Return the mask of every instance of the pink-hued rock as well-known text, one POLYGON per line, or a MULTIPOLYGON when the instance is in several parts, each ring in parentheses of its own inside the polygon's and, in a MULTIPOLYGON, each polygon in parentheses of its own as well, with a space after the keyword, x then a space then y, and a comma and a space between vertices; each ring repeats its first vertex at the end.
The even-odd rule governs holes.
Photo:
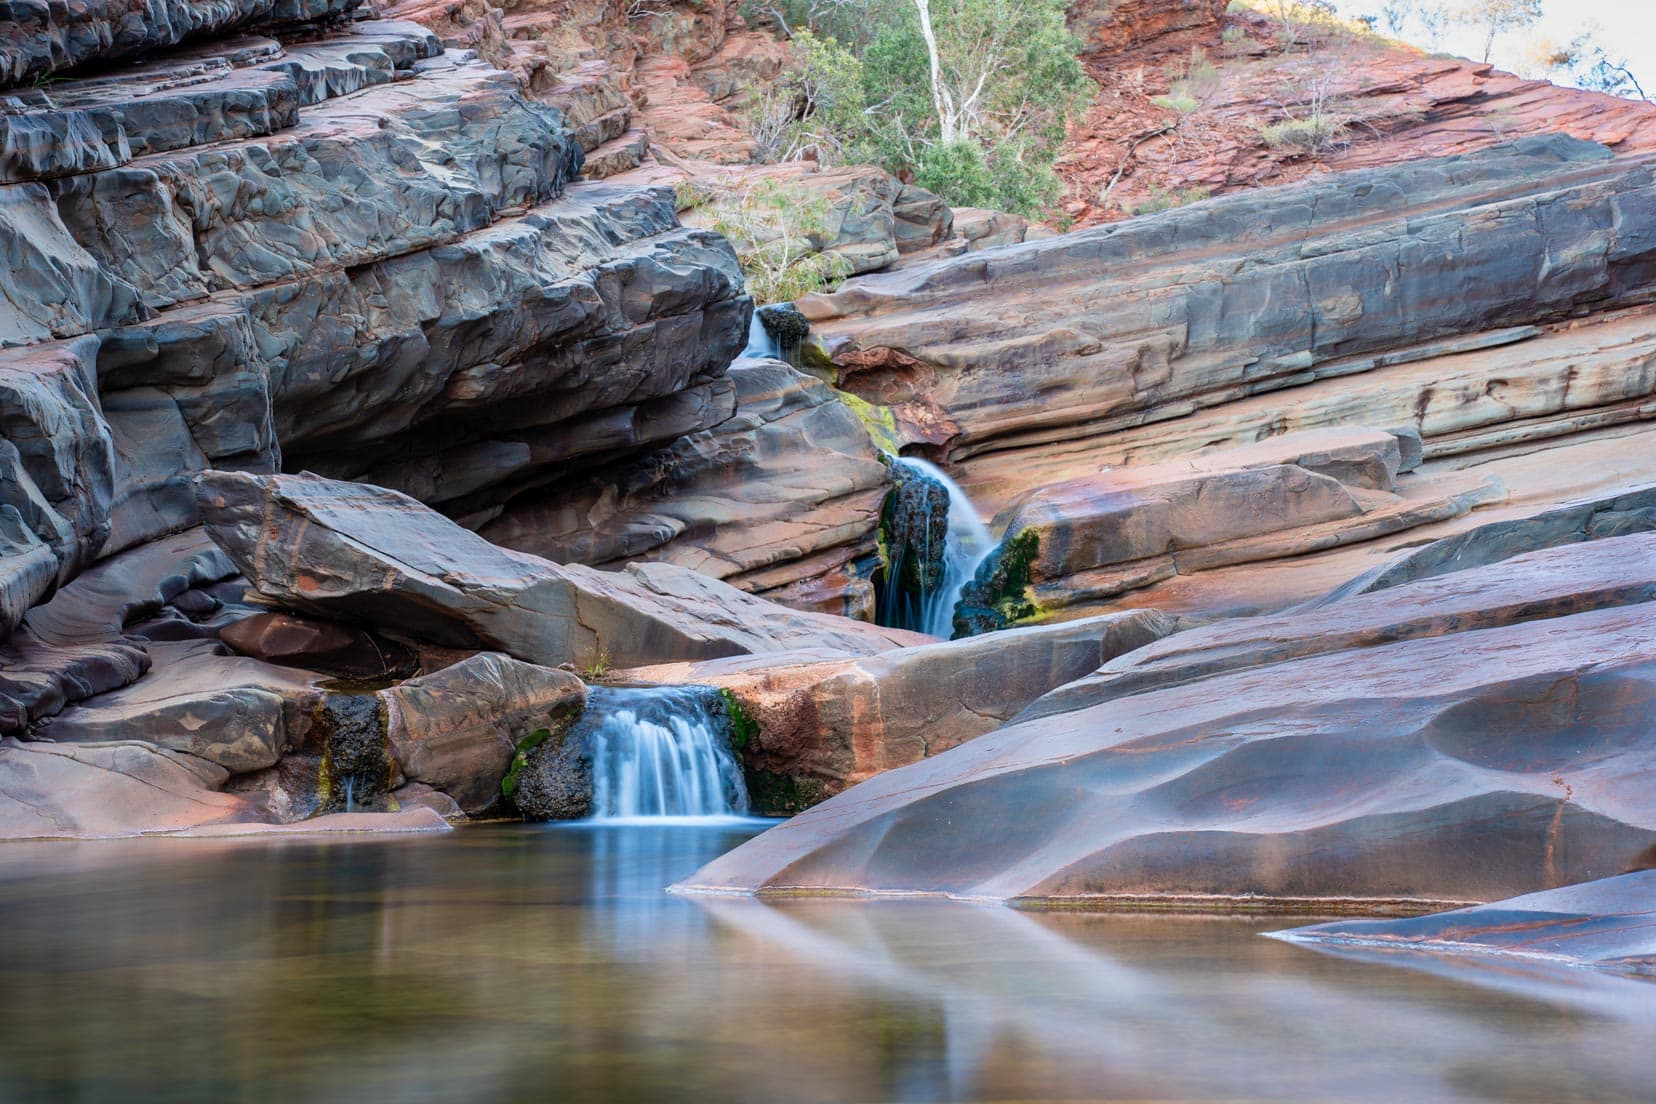
MULTIPOLYGON (((711 892, 916 892, 1110 906, 1169 899, 1193 905, 1421 909, 1433 903, 1487 900, 1621 872, 1656 841, 1656 813, 1648 799, 1656 773, 1656 546, 1644 535, 1600 543, 1596 571, 1584 571, 1583 594, 1599 587, 1602 609, 1555 595, 1527 608, 1538 564, 1510 563, 1397 587, 1343 613, 1337 604, 1308 613, 1305 625, 1232 623, 1210 630, 1208 650, 1117 696, 1104 678, 1087 691, 1060 690, 1057 703, 936 758, 881 775, 759 837, 687 879, 683 888, 711 892), (1415 606, 1428 624, 1388 632, 1384 610, 1415 606), (1352 634, 1297 651, 1293 635, 1338 634, 1345 619, 1352 634), (1481 592, 1461 625, 1449 604, 1481 592), (1248 657, 1227 668, 1226 652, 1248 657)), ((1178 635, 1152 648, 1178 653, 1178 635)))

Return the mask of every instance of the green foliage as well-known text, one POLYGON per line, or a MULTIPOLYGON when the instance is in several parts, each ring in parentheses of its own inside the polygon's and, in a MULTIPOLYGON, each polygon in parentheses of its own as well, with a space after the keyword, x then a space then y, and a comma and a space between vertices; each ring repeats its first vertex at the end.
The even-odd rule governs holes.
POLYGON ((813 31, 794 34, 795 65, 775 93, 760 93, 749 105, 748 120, 766 155, 779 160, 807 157, 826 163, 875 162, 934 191, 955 206, 990 206, 1040 218, 1062 192, 1052 167, 1069 121, 1083 108, 1094 89, 1077 56, 1081 44, 1066 29, 1064 0, 907 0, 901 3, 861 4, 862 21, 855 35, 842 41, 820 34, 838 24, 826 19, 811 23, 813 31), (919 17, 922 3, 929 13, 938 57, 935 71, 919 17), (844 43, 862 47, 860 58, 844 43))
POLYGON ((609 677, 613 670, 608 652, 600 646, 589 658, 581 674, 583 681, 590 683, 603 681, 609 677))
POLYGON ((1291 148, 1315 156, 1342 143, 1346 134, 1347 124, 1342 120, 1329 115, 1317 113, 1301 118, 1286 119, 1260 128, 1260 134, 1268 146, 1274 149, 1291 148))
POLYGON ((511 797, 518 787, 522 772, 527 767, 528 757, 532 752, 552 736, 551 729, 543 728, 534 731, 517 743, 515 752, 510 768, 501 783, 501 791, 504 796, 511 797))
POLYGON ((1197 186, 1184 189, 1168 190, 1152 185, 1147 199, 1133 208, 1131 214, 1138 215, 1154 213, 1190 204, 1208 198, 1211 193, 1208 188, 1197 186))
POLYGON ((959 638, 1002 629, 1036 616, 1040 611, 1030 595, 1034 577, 1034 565, 1039 553, 1039 534, 1033 529, 1025 529, 1005 540, 980 566, 975 578, 965 586, 954 616, 954 638, 959 638))
POLYGON ((719 693, 724 703, 729 722, 730 741, 732 749, 740 756, 755 741, 759 734, 759 726, 757 722, 732 691, 727 688, 720 688, 719 693))
POLYGON ((702 191, 691 220, 719 232, 731 241, 746 278, 749 293, 761 304, 788 302, 811 292, 834 288, 850 274, 850 264, 840 254, 822 251, 829 236, 834 207, 827 197, 806 195, 799 188, 771 178, 729 188, 702 191))
POLYGON ((1164 109, 1173 111, 1180 115, 1192 114, 1202 106, 1194 97, 1176 92, 1165 95, 1152 96, 1152 103, 1164 109))

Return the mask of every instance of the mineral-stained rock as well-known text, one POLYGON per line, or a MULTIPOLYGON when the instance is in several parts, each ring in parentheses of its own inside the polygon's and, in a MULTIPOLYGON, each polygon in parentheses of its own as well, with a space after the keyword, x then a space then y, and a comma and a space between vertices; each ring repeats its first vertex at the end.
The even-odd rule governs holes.
MULTIPOLYGON (((1267 630, 1250 646, 1265 665, 1207 674, 1124 694, 1010 724, 935 758, 879 776, 743 846, 686 881, 689 889, 907 891, 1129 905, 1147 898, 1215 901, 1359 898, 1417 908, 1432 902, 1486 900, 1621 872, 1656 842, 1649 792, 1656 735, 1648 720, 1656 698, 1656 555, 1626 545, 1618 569, 1644 600, 1442 636, 1386 641, 1383 631, 1340 651, 1268 662, 1267 630)), ((1536 577, 1514 569, 1502 580, 1486 569, 1467 573, 1460 584, 1518 618, 1536 577)), ((1247 635, 1247 621, 1215 630, 1247 635)), ((1388 594, 1404 603, 1406 586, 1388 594)))
POLYGON ((62 745, 22 742, 9 737, 0 740, 0 839, 57 838, 101 838, 176 831, 238 819, 247 814, 248 804, 236 796, 214 792, 225 776, 216 767, 136 742, 117 742, 93 745, 62 745))
POLYGON ((307 476, 258 477, 234 473, 208 473, 199 489, 208 531, 264 595, 294 608, 385 625, 445 644, 494 648, 532 663, 604 662, 622 666, 786 649, 807 639, 866 655, 921 638, 825 615, 790 611, 684 569, 656 564, 616 574, 557 564, 494 546, 399 493, 307 476))
POLYGON ((485 653, 378 693, 385 704, 390 745, 403 776, 413 782, 424 782, 451 796, 469 815, 482 812, 501 798, 501 782, 511 765, 517 744, 537 728, 556 727, 581 709, 587 695, 583 682, 571 673, 520 662, 502 655, 485 653))
POLYGON ((856 416, 822 382, 776 361, 742 360, 731 367, 738 412, 716 428, 685 436, 666 448, 635 456, 511 502, 502 515, 479 531, 492 542, 552 559, 618 569, 629 561, 647 559, 681 565, 759 593, 816 582, 816 607, 843 613, 872 613, 871 572, 880 507, 889 476, 856 416))
POLYGON ((1656 871, 1642 870, 1469 908, 1413 918, 1381 920, 1345 920, 1270 934, 1287 940, 1337 946, 1497 956, 1649 974, 1656 969, 1656 871))
POLYGON ((749 657, 649 668, 627 673, 638 681, 707 684, 730 691, 757 727, 743 751, 757 811, 789 814, 879 773, 933 756, 1000 726, 1037 697, 1171 632, 1174 621, 1154 611, 1133 611, 1064 623, 1013 630, 987 638, 953 641, 858 658, 805 654, 749 657))
POLYGON ((1450 335, 1528 323, 1580 309, 1633 302, 1650 282, 1656 238, 1645 230, 1656 214, 1656 187, 1646 160, 1612 159, 1604 148, 1558 136, 1521 141, 1481 153, 1332 177, 1295 187, 1223 197, 1146 218, 854 281, 838 293, 800 302, 843 387, 892 409, 915 440, 927 439, 927 425, 955 424, 950 458, 1087 437, 1316 378, 1321 367, 1341 359, 1450 335))

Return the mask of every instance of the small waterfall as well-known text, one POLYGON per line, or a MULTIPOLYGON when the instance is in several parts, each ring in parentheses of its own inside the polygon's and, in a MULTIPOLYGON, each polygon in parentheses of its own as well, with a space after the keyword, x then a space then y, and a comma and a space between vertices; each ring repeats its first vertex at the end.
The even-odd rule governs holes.
POLYGON ((590 722, 594 820, 746 815, 749 807, 742 769, 729 743, 730 720, 720 692, 706 686, 592 689, 582 724, 590 722))
POLYGON ((889 562, 880 620, 889 626, 912 629, 947 639, 954 635, 954 614, 964 586, 973 579, 979 566, 997 544, 964 491, 938 467, 919 458, 899 457, 892 462, 898 486, 888 507, 887 524, 889 562))
POLYGON ((740 356, 747 358, 766 358, 781 359, 780 343, 764 326, 761 313, 755 310, 750 323, 748 342, 740 356))

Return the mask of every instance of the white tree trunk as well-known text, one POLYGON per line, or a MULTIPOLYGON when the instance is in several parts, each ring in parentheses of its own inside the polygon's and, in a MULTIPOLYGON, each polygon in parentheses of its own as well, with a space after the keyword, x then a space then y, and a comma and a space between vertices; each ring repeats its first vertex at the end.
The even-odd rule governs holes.
POLYGON ((959 135, 951 96, 944 81, 936 36, 932 25, 929 0, 913 0, 919 17, 922 36, 927 49, 932 98, 939 122, 941 142, 953 142, 959 135))

